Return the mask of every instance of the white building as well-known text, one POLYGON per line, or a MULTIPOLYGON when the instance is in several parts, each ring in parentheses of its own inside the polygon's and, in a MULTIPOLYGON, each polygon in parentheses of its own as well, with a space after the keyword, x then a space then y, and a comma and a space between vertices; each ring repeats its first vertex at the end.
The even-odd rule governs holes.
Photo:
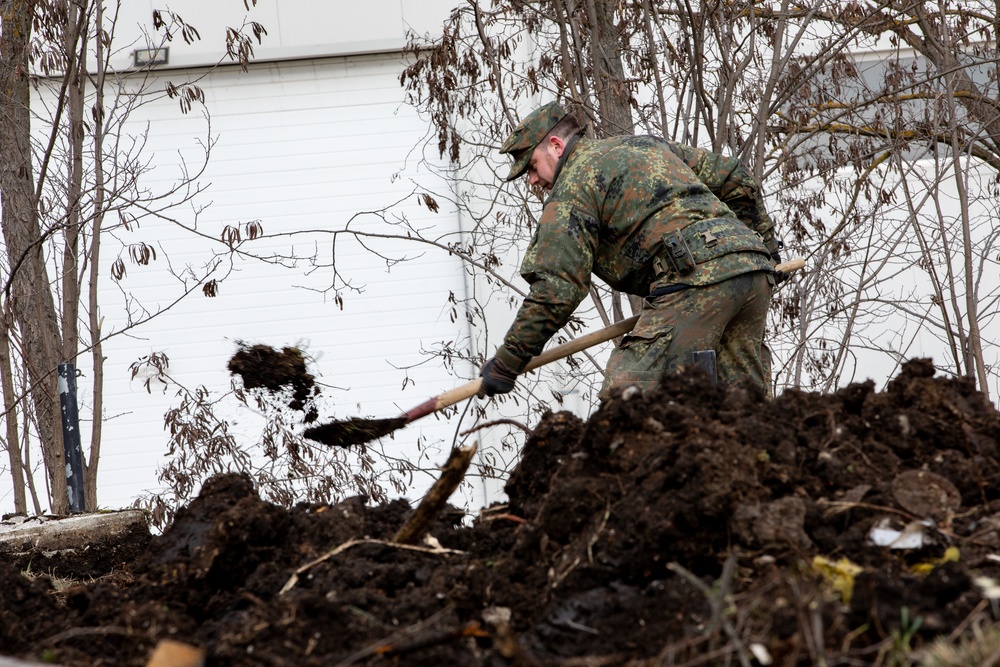
MULTIPOLYGON (((292 254, 329 263, 333 228, 347 225, 361 232, 403 233, 382 221, 379 212, 432 232, 444 243, 460 240, 462 220, 452 205, 433 213, 416 193, 429 182, 441 189, 441 180, 427 166, 447 168, 434 151, 420 154, 428 126, 407 103, 399 81, 407 32, 436 35, 455 0, 371 0, 362 4, 329 0, 285 0, 251 5, 175 0, 169 9, 195 27, 201 38, 188 43, 178 33, 162 50, 146 51, 155 38, 152 1, 125 2, 118 12, 111 66, 118 71, 133 69, 136 59, 161 58, 152 80, 126 79, 126 86, 147 86, 149 100, 132 113, 123 134, 144 137, 143 157, 155 167, 145 176, 147 186, 164 190, 182 179, 182 166, 197 167, 210 143, 211 156, 197 182, 206 189, 165 216, 150 216, 115 234, 125 246, 142 242, 153 248, 157 257, 145 267, 126 261, 121 287, 109 277, 114 256, 103 256, 103 333, 122 332, 105 342, 105 413, 97 499, 102 508, 128 507, 139 494, 160 489, 155 475, 168 450, 163 414, 180 402, 173 388, 165 390, 142 367, 133 378, 132 364, 149 355, 163 353, 169 358, 169 375, 181 385, 224 393, 231 383, 226 364, 240 342, 300 347, 315 357, 312 367, 335 411, 319 420, 395 416, 433 396, 477 375, 470 363, 451 372, 422 353, 461 334, 462 323, 451 320, 448 294, 463 298, 466 285, 460 262, 443 250, 390 239, 337 239, 337 268, 355 289, 329 289, 336 282, 331 268, 277 258, 292 254), (246 244, 244 250, 268 261, 249 258, 223 259, 207 279, 220 279, 217 297, 201 295, 202 271, 222 249, 220 239, 226 226, 244 230, 255 221, 266 235, 293 235, 246 244), (238 26, 257 22, 266 29, 246 72, 225 56, 226 26, 238 26), (196 76, 205 101, 182 114, 179 100, 161 94, 168 82, 186 77, 196 76), (136 329, 127 329, 133 319, 164 311, 136 329), (396 264, 381 257, 418 257, 396 264), (185 287, 196 292, 175 303, 185 287)), ((418 498, 446 458, 462 420, 428 416, 383 442, 387 455, 412 459, 428 472, 414 477, 409 498, 418 498)), ((261 418, 251 412, 222 410, 235 430, 255 434, 261 418)), ((496 499, 501 483, 485 483, 463 490, 471 507, 496 499)), ((0 512, 14 509, 7 478, 0 482, 0 512)), ((89 402, 85 360, 81 360, 80 403, 89 402)), ((44 86, 35 104, 46 105, 44 86)), ((89 424, 83 424, 85 457, 89 424)))

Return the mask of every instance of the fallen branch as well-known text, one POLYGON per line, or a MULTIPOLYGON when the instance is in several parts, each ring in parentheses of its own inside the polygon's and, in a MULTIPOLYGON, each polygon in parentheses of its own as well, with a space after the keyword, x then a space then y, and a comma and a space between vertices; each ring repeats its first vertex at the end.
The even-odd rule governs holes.
MULTIPOLYGON (((683 665, 687 667, 688 663, 678 663, 679 656, 692 654, 701 644, 709 642, 712 638, 707 635, 702 635, 697 637, 684 637, 663 647, 656 656, 647 660, 642 667, 661 667, 665 665, 683 665)), ((711 659, 717 658, 710 649, 698 653, 699 659, 712 655, 711 659)))
POLYGON ((383 643, 374 650, 374 654, 388 657, 395 656, 425 648, 446 643, 468 637, 489 637, 490 633, 482 629, 477 622, 473 621, 454 628, 430 632, 414 637, 409 640, 395 644, 391 643, 383 643))
POLYGON ((835 501, 820 498, 817 502, 818 505, 830 507, 823 513, 826 518, 842 512, 860 508, 874 510, 889 513, 897 514, 911 521, 918 521, 923 518, 891 506, 877 505, 869 503, 857 501, 835 501))
POLYGON ((620 654, 614 654, 610 655, 574 657, 561 659, 555 664, 559 667, 603 667, 616 666, 624 664, 624 657, 620 654))
POLYGON ((442 471, 441 475, 421 501, 414 513, 394 536, 393 542, 400 544, 416 544, 421 540, 437 517, 451 495, 464 478, 472 459, 478 448, 478 443, 468 447, 453 449, 442 471))
POLYGON ((299 567, 279 591, 280 596, 295 587, 301 575, 317 565, 352 547, 363 544, 379 544, 395 548, 433 554, 459 554, 463 551, 442 548, 422 547, 375 539, 367 538, 363 539, 352 539, 338 546, 319 557, 299 567))
POLYGON ((521 517, 508 513, 503 513, 501 514, 492 514, 480 520, 483 523, 499 520, 506 520, 521 524, 528 524, 527 520, 521 517))
POLYGON ((946 640, 949 642, 955 642, 960 637, 976 618, 983 612, 990 601, 987 599, 982 599, 977 605, 967 616, 951 633, 946 640))

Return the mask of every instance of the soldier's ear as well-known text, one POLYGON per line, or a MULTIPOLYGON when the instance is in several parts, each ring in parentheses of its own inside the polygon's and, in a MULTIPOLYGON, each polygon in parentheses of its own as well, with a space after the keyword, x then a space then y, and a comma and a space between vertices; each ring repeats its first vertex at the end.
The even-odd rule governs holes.
POLYGON ((566 148, 566 143, 560 136, 553 135, 548 138, 548 143, 557 158, 561 158, 566 148))

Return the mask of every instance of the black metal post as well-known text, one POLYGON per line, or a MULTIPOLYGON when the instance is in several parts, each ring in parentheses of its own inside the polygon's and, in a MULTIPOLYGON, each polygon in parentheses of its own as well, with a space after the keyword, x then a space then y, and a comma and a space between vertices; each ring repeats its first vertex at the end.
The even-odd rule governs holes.
POLYGON ((709 374, 710 379, 713 386, 718 384, 717 361, 715 350, 700 350, 692 352, 693 358, 693 365, 700 368, 709 374))
POLYGON ((66 463, 67 494, 70 512, 82 512, 85 508, 84 482, 82 448, 80 436, 75 364, 67 362, 58 365, 60 402, 61 406, 63 440, 66 463))

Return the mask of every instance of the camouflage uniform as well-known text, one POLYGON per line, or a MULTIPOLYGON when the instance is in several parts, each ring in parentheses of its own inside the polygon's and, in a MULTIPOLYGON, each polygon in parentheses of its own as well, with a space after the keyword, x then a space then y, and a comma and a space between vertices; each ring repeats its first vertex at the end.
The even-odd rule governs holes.
MULTIPOLYGON (((636 328, 622 340, 609 359, 601 396, 607 399, 612 389, 632 385, 651 388, 667 373, 692 362, 692 351, 715 349, 720 382, 730 385, 747 378, 765 389, 768 384, 761 358, 761 346, 773 279, 771 255, 778 248, 756 184, 738 160, 652 136, 632 136, 593 140, 578 136, 569 140, 556 168, 552 189, 520 270, 531 287, 495 358, 517 373, 567 321, 589 291, 592 273, 615 289, 646 298, 636 328)), ((516 158, 509 180, 525 172, 533 149, 555 124, 551 119, 565 114, 553 103, 533 113, 515 131, 502 149, 516 158)))

